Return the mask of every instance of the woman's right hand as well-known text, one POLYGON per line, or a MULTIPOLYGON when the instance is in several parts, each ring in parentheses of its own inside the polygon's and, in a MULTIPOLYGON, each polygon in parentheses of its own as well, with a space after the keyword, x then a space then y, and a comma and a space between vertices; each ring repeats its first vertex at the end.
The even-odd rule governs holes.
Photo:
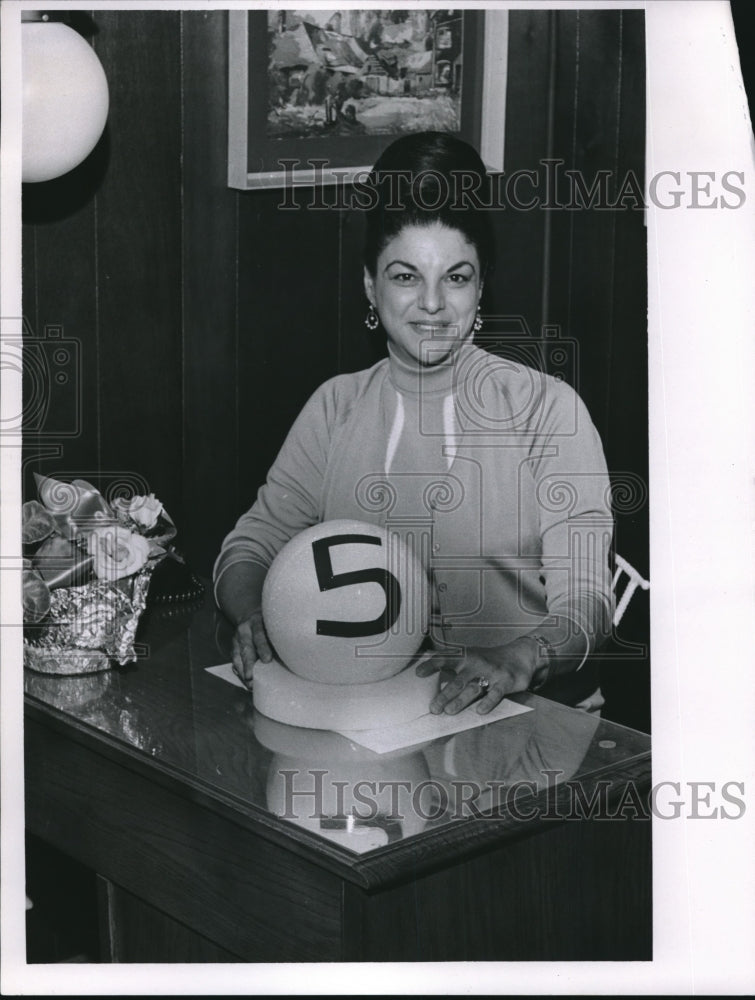
POLYGON ((266 568, 258 564, 249 562, 239 562, 231 565, 222 573, 216 585, 216 598, 220 608, 231 623, 237 623, 232 642, 232 659, 233 671, 246 686, 251 688, 253 667, 256 661, 270 662, 274 657, 263 623, 261 605, 266 568))
POLYGON ((250 617, 238 625, 234 634, 232 644, 232 659, 233 671, 246 686, 251 689, 253 668, 255 661, 271 662, 273 655, 272 649, 263 623, 262 612, 258 609, 252 613, 250 617))

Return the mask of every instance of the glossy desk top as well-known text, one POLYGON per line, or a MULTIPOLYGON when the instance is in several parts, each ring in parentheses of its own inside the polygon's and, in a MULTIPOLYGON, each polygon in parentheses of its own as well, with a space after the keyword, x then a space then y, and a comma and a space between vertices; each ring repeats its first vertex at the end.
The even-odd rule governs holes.
POLYGON ((424 866, 522 830, 524 824, 562 817, 575 809, 575 788, 587 799, 601 786, 607 791, 631 780, 648 780, 650 737, 529 694, 515 696, 534 711, 405 750, 378 755, 336 734, 284 726, 255 713, 251 694, 206 672, 206 668, 229 660, 230 629, 208 598, 198 606, 148 610, 137 633, 143 655, 136 664, 82 677, 48 676, 25 670, 27 714, 106 756, 223 813, 334 870, 344 870, 366 886, 424 866))

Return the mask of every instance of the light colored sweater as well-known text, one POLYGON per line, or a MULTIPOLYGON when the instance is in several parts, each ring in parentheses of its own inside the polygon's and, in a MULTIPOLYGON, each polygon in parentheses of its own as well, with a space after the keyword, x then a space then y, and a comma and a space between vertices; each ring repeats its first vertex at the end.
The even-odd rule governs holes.
POLYGON ((254 504, 225 539, 214 569, 215 583, 231 564, 247 560, 267 567, 289 539, 311 524, 338 518, 353 518, 390 527, 415 538, 434 583, 433 637, 440 643, 489 646, 502 645, 534 629, 547 629, 549 615, 565 615, 587 636, 590 651, 610 633, 612 598, 608 558, 612 529, 609 482, 601 442, 582 401, 568 385, 525 366, 494 356, 470 344, 462 347, 449 362, 419 371, 408 368, 392 356, 365 371, 333 377, 315 391, 294 423, 254 504))

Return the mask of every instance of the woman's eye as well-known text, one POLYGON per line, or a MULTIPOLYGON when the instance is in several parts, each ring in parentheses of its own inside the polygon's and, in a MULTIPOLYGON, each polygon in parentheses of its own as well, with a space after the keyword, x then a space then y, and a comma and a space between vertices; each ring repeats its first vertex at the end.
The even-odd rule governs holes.
POLYGON ((454 273, 448 276, 450 283, 459 284, 459 285, 468 283, 471 279, 471 276, 461 273, 454 273))
POLYGON ((398 273, 391 276, 391 280, 395 281, 401 284, 409 284, 416 280, 416 276, 414 274, 407 272, 401 272, 403 273, 398 273))

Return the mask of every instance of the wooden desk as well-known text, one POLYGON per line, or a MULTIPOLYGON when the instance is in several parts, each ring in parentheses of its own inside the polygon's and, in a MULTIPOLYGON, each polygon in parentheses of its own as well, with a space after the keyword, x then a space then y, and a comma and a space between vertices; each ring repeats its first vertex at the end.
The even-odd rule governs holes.
POLYGON ((379 757, 337 736, 271 724, 254 713, 250 694, 206 673, 205 668, 228 659, 225 633, 208 600, 200 609, 147 614, 140 635, 146 655, 135 665, 83 678, 49 677, 26 671, 26 818, 27 830, 97 872, 104 955, 121 962, 468 960, 634 960, 651 958, 650 821, 632 817, 650 782, 649 737, 531 695, 516 696, 534 711, 418 748, 379 757), (345 817, 357 780, 376 803, 359 809, 366 820, 345 817), (278 816, 294 803, 295 820, 278 816), (284 793, 310 789, 310 798, 284 793), (609 818, 623 802, 623 818, 609 818))

